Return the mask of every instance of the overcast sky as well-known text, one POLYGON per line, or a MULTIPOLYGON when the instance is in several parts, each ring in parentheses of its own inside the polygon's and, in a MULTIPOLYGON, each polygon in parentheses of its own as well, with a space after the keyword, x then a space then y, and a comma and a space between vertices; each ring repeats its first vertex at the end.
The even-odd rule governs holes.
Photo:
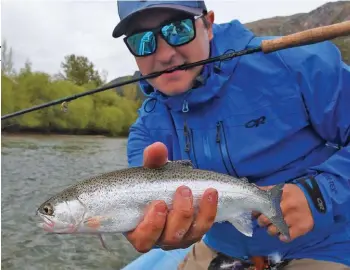
MULTIPOLYGON (((28 58, 32 63, 33 69, 43 71, 52 74, 57 73, 60 69, 60 64, 65 55, 73 53, 86 56, 93 62, 100 71, 104 69, 108 72, 108 79, 110 80, 116 77, 132 74, 137 68, 133 58, 128 51, 121 39, 115 39, 111 36, 113 28, 119 20, 117 12, 117 2, 109 0, 34 0, 1 0, 1 30, 2 40, 6 39, 8 45, 13 48, 15 68, 18 70, 28 58)), ((274 16, 281 16, 310 11, 330 1, 314 0, 271 0, 267 1, 257 0, 206 0, 208 8, 214 10, 217 23, 225 22, 233 19, 237 19, 244 23, 274 16)))

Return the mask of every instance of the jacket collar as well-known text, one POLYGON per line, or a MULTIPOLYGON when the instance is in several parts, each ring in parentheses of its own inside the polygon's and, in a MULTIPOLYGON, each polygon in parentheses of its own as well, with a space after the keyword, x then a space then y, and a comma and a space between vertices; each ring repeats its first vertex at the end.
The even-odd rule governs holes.
MULTIPOLYGON (((232 75, 239 59, 238 57, 221 62, 210 63, 205 65, 201 74, 197 78, 198 86, 182 94, 174 96, 167 96, 155 89, 145 81, 140 82, 141 89, 146 96, 157 99, 158 101, 167 105, 171 110, 178 111, 194 108, 197 106, 202 104, 215 97, 220 97, 223 92, 225 82, 229 79, 232 75)), ((231 51, 239 51, 245 49, 248 44, 255 35, 236 20, 230 21, 232 22, 221 24, 214 24, 213 27, 214 37, 210 44, 211 48, 210 57, 214 57, 231 51)))

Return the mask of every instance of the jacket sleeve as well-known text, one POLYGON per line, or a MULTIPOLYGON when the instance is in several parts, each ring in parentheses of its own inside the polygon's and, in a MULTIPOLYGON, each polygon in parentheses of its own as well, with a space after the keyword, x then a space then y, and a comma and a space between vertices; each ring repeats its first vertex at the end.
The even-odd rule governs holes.
POLYGON ((142 119, 143 118, 139 116, 135 122, 136 123, 132 124, 129 130, 129 134, 127 144, 127 152, 128 166, 131 167, 142 166, 143 162, 143 153, 144 149, 152 143, 151 137, 149 133, 143 123, 142 119))
POLYGON ((327 142, 336 145, 339 150, 334 153, 329 159, 320 164, 309 169, 311 177, 302 181, 296 181, 297 185, 302 188, 307 198, 313 214, 315 226, 313 230, 318 230, 329 229, 333 226, 342 223, 350 222, 350 100, 350 67, 342 61, 341 54, 337 47, 330 42, 323 42, 316 44, 302 47, 288 51, 283 52, 283 57, 298 81, 306 109, 309 115, 309 120, 317 134, 327 142))

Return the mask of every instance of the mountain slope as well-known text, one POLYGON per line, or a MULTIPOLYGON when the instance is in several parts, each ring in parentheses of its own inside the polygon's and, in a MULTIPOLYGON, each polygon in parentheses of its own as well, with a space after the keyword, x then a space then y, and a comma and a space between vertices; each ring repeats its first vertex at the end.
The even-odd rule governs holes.
MULTIPOLYGON (((277 36, 286 35, 316 27, 328 25, 345 21, 350 20, 350 1, 340 1, 334 2, 327 3, 314 10, 309 13, 302 13, 284 17, 276 17, 260 20, 245 24, 247 27, 257 35, 261 36, 266 35, 272 35, 277 36)), ((350 64, 350 36, 346 37, 343 37, 332 40, 339 48, 346 63, 350 64)))

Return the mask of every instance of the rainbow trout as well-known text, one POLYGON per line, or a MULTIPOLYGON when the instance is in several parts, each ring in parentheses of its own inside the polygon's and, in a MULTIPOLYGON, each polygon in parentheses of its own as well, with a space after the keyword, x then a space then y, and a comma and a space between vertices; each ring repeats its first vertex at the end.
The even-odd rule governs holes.
POLYGON ((194 208, 198 209, 199 200, 206 189, 210 187, 215 188, 218 192, 218 207, 215 222, 221 222, 228 221, 239 231, 245 235, 251 237, 253 233, 252 216, 252 211, 256 211, 265 215, 277 228, 281 234, 289 237, 289 229, 283 218, 280 207, 280 201, 284 184, 280 184, 268 191, 261 190, 256 185, 249 183, 248 178, 237 178, 224 174, 193 168, 191 161, 183 160, 179 161, 170 161, 162 167, 155 169, 140 167, 127 168, 107 173, 84 180, 71 186, 47 200, 37 210, 37 214, 43 219, 39 226, 49 232, 65 234, 76 233, 89 233, 101 235, 103 233, 121 233, 133 230, 143 218, 145 208, 152 200, 164 200, 170 210, 173 196, 177 188, 182 185, 188 186, 192 191, 194 198, 194 208))

